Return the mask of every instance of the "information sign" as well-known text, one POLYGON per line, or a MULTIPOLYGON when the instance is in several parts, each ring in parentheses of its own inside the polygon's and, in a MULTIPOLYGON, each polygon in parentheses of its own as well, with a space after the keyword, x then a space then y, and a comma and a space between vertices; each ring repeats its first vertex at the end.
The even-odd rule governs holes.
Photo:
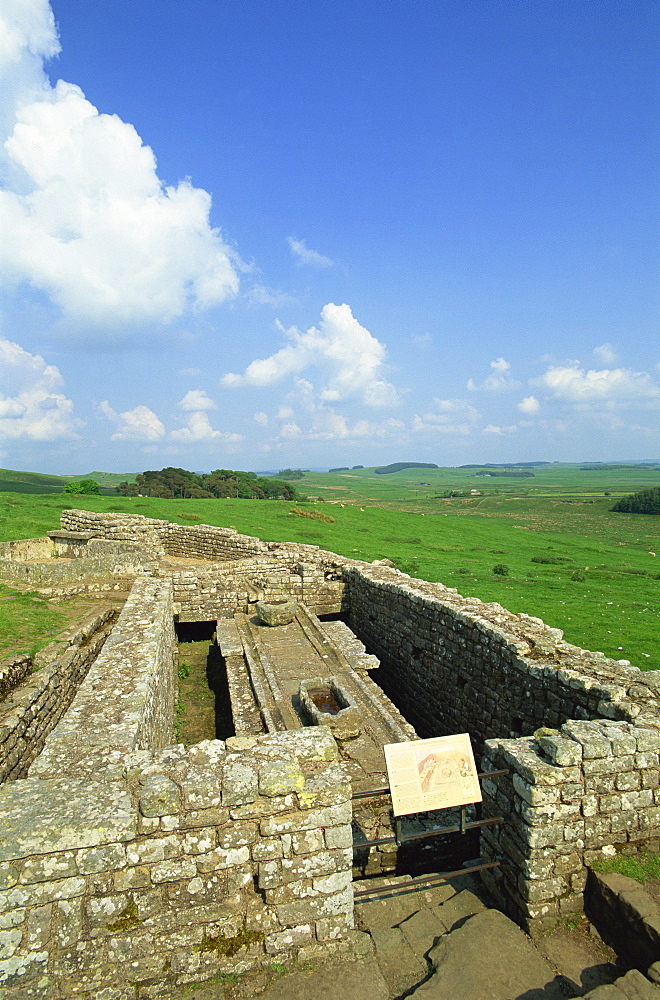
POLYGON ((482 797, 469 734, 465 733, 452 736, 440 737, 417 741, 385 745, 384 749, 394 812, 395 816, 453 807, 481 801, 482 797))

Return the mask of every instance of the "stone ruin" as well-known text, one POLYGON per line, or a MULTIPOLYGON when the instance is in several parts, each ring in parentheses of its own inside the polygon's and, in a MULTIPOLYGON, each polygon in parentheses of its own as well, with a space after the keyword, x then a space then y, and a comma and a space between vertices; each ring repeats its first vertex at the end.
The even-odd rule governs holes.
POLYGON ((0 580, 55 596, 83 593, 98 597, 98 610, 33 661, 21 655, 0 663, 0 993, 7 1000, 77 996, 113 1000, 158 997, 161 989, 271 962, 355 952, 353 877, 396 865, 396 844, 361 850, 360 845, 390 824, 386 800, 366 809, 353 793, 387 784, 381 744, 469 731, 482 772, 505 771, 482 781, 482 818, 503 817, 481 829, 479 852, 484 863, 498 862, 481 875, 497 905, 521 924, 581 911, 589 862, 603 850, 660 848, 660 677, 566 643, 559 629, 399 572, 391 566, 348 560, 310 545, 267 543, 226 528, 178 525, 137 516, 68 510, 49 537, 0 544, 0 580), (190 622, 213 622, 226 670, 236 736, 185 747, 174 740, 177 675, 176 628, 190 622), (318 680, 339 692, 339 725, 328 725, 323 703, 316 719, 302 705, 318 680), (258 602, 273 605, 286 601, 298 607, 292 624, 274 628, 270 647, 255 613, 258 602), (301 677, 283 644, 274 641, 288 630, 294 646, 303 633, 320 665, 301 677), (119 614, 107 599, 128 594, 119 614))

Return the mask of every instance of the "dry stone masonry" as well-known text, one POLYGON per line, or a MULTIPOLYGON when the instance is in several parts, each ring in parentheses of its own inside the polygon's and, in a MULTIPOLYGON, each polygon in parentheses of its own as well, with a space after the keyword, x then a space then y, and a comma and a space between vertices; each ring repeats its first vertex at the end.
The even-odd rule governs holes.
MULTIPOLYGON (((10 1000, 100 997, 104 1000, 157 998, 161 989, 268 962, 356 948, 353 926, 353 776, 344 744, 324 725, 266 732, 268 674, 249 668, 249 635, 258 602, 295 601, 308 616, 303 631, 315 615, 342 615, 342 621, 326 622, 315 641, 321 659, 334 647, 350 663, 350 684, 366 698, 374 719, 388 713, 401 739, 470 732, 482 770, 506 772, 483 781, 483 815, 503 820, 482 830, 481 857, 500 863, 483 876, 499 905, 522 924, 581 909, 589 862, 601 851, 660 846, 660 684, 656 675, 572 646, 542 621, 459 595, 455 590, 411 578, 384 564, 364 564, 307 545, 267 543, 226 528, 176 525, 132 515, 63 511, 61 532, 0 546, 0 579, 51 594, 131 592, 116 623, 110 610, 99 611, 67 643, 41 652, 41 665, 21 656, 0 664, 0 997, 10 1000), (176 682, 175 625, 188 622, 213 622, 223 655, 237 736, 186 747, 175 744, 173 728, 176 682)), ((333 679, 337 671, 323 669, 308 678, 333 679)))

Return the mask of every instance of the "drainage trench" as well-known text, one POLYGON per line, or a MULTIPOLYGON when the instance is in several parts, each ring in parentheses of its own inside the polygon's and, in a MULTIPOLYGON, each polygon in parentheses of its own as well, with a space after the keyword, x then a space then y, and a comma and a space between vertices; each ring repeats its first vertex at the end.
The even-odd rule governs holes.
POLYGON ((231 711, 225 663, 215 637, 216 621, 177 623, 176 628, 178 644, 178 698, 176 718, 177 740, 187 746, 211 739, 225 739, 236 734, 231 711))

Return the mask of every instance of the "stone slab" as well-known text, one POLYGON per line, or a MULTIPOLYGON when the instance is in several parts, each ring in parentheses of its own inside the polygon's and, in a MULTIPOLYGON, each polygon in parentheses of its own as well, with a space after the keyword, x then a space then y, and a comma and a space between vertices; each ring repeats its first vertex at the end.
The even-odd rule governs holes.
POLYGON ((0 788, 0 815, 2 819, 2 837, 0 841, 0 861, 106 844, 130 841, 136 836, 137 816, 126 788, 117 783, 92 782, 73 778, 29 779, 9 783, 0 788))
POLYGON ((286 974, 260 994, 263 1000, 388 1000, 391 994, 379 967, 374 959, 367 959, 357 962, 334 963, 306 972, 294 972, 286 974))
POLYGON ((527 1000, 566 1000, 565 982, 539 954, 528 937, 511 921, 498 910, 485 910, 467 918, 462 925, 443 937, 429 954, 435 970, 430 979, 408 994, 416 1000, 476 1000, 514 998, 523 997, 527 1000))

